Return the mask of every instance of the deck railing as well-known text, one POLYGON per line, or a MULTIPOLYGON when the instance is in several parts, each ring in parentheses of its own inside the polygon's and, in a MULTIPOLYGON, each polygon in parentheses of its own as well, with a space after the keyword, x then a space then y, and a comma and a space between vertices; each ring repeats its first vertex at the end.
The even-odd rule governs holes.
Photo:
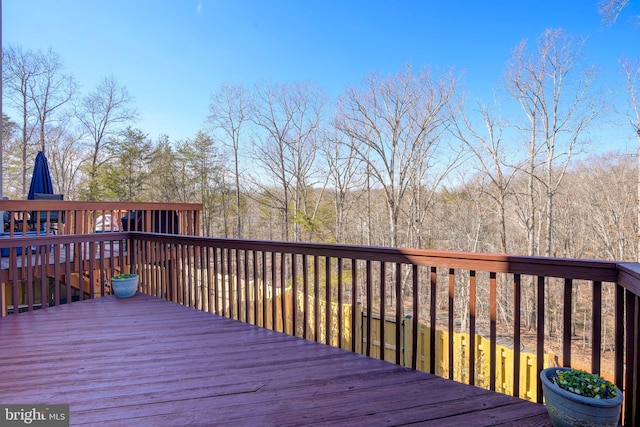
POLYGON ((186 235, 200 235, 200 213, 203 206, 199 204, 178 203, 108 202, 94 202, 51 200, 0 200, 0 211, 4 213, 4 232, 10 235, 43 234, 49 233, 62 234, 82 234, 106 231, 137 230, 137 231, 164 232, 186 235))
POLYGON ((4 230, 0 234, 0 244, 5 243, 1 252, 0 287, 0 314, 57 304, 98 294, 112 273, 124 271, 129 265, 126 244, 127 234, 115 235, 122 230, 133 230, 188 235, 199 235, 202 205, 183 203, 101 202, 92 202, 57 200, 0 200, 0 208, 4 221, 4 230), (54 277, 63 279, 67 287, 62 287, 62 292, 54 293, 54 277), (44 235, 52 236, 52 243, 44 245, 38 240, 29 240, 44 235), (106 276, 104 268, 94 269, 100 262, 110 270, 106 276), (68 239, 63 237, 83 236, 68 239), (33 286, 34 279, 39 286, 33 286))
MULTIPOLYGON (((420 364, 418 347, 420 324, 428 325, 428 371, 457 379, 462 369, 467 383, 500 391, 505 381, 516 397, 524 387, 518 375, 504 375, 504 359, 497 354, 497 349, 509 341, 514 353, 509 372, 521 372, 521 353, 530 351, 535 354, 535 371, 539 372, 555 353, 555 363, 564 366, 580 366, 611 377, 626 395, 622 421, 627 426, 638 425, 639 372, 640 265, 626 263, 355 246, 238 240, 132 232, 114 234, 111 245, 126 239, 127 250, 122 262, 141 275, 140 291, 175 302, 305 338, 336 345, 372 356, 376 340, 381 348, 377 356, 397 364, 408 359, 414 369, 420 364), (464 332, 469 342, 464 353, 455 352, 454 335, 464 332), (373 338, 374 318, 393 320, 395 331, 382 327, 373 338), (439 367, 435 355, 438 351, 448 353, 446 370, 439 367), (403 321, 412 323, 410 336, 401 339, 403 321), (448 331, 446 343, 435 338, 440 330, 448 331), (478 345, 479 336, 490 341, 488 349, 478 345)), ((108 274, 95 274, 96 270, 114 268, 100 256, 93 261, 93 265, 65 264, 54 273, 53 281, 60 287, 66 286, 61 271, 88 268, 99 285, 93 293, 108 294, 108 274)), ((53 252, 58 254, 60 245, 81 245, 82 236, 35 237, 37 247, 54 244, 53 252)), ((84 242, 99 253, 106 238, 101 235, 97 241, 86 238, 84 242)), ((541 385, 537 379, 535 401, 542 402, 541 385)), ((39 267, 32 265, 31 283, 35 286, 39 267)), ((8 245, 0 240, 0 248, 8 245)))

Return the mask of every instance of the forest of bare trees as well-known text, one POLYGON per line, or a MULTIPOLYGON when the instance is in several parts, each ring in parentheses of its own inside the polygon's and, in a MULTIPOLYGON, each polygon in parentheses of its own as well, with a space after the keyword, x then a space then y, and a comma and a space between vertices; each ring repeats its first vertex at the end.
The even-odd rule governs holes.
POLYGON ((607 141, 610 121, 622 122, 627 140, 640 142, 640 61, 621 60, 619 88, 603 88, 591 66, 583 61, 584 41, 558 29, 544 31, 536 40, 524 40, 514 47, 499 89, 500 98, 487 103, 465 94, 464 81, 459 71, 409 65, 389 75, 371 73, 333 99, 312 82, 275 83, 266 80, 250 87, 231 82, 212 89, 205 127, 188 140, 171 140, 166 135, 152 141, 144 129, 137 129, 135 99, 115 76, 105 76, 90 90, 82 94, 62 59, 51 49, 41 53, 10 45, 3 50, 3 101, 13 114, 4 117, 4 196, 25 198, 33 160, 38 151, 46 152, 55 186, 69 200, 103 200, 203 203, 202 233, 206 235, 255 239, 311 241, 636 261, 640 256, 639 204, 640 174, 636 153, 611 151, 591 141, 607 141))

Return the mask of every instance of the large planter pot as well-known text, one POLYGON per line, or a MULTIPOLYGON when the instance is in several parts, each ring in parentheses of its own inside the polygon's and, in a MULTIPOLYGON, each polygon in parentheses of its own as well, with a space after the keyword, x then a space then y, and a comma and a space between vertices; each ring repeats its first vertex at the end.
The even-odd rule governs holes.
POLYGON ((540 375, 545 403, 554 427, 589 426, 609 426, 614 427, 618 425, 623 397, 622 392, 617 388, 617 396, 609 399, 598 399, 582 396, 563 389, 556 385, 552 380, 557 371, 568 370, 572 368, 565 368, 552 367, 543 370, 540 375))
POLYGON ((117 298, 127 298, 132 296, 136 293, 138 286, 139 278, 139 274, 124 274, 122 275, 114 276, 111 280, 112 290, 117 298))

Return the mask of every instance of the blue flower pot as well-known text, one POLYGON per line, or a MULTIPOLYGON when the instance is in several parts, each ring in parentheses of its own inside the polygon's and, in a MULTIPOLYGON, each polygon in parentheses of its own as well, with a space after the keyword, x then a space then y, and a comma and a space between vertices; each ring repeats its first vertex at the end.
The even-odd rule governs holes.
POLYGON ((617 388, 617 396, 609 399, 598 399, 581 396, 563 389, 556 385, 551 378, 556 375, 556 371, 570 370, 572 368, 563 368, 553 367, 542 370, 540 375, 545 403, 554 427, 597 426, 609 426, 614 427, 618 425, 623 399, 622 392, 617 388))
POLYGON ((111 280, 112 290, 117 298, 127 298, 132 296, 136 293, 138 286, 139 279, 139 275, 136 274, 131 277, 121 279, 113 278, 111 280))

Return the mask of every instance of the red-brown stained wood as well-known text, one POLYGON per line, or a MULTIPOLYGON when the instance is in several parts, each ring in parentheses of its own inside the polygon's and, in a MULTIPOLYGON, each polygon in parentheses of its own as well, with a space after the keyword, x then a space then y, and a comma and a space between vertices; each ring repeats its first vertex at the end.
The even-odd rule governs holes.
POLYGON ((139 294, 132 298, 120 300, 111 296, 51 308, 0 319, 0 403, 45 404, 69 403, 71 425, 201 426, 224 425, 300 425, 313 423, 356 426, 418 424, 423 425, 551 425, 544 406, 402 367, 349 352, 221 317, 144 295, 139 294))
MULTIPOLYGON (((514 345, 513 372, 520 372, 520 355, 521 333, 521 302, 522 298, 521 285, 521 276, 517 273, 514 277, 513 296, 514 294, 513 303, 514 310, 513 317, 514 321, 513 332, 514 337, 513 341, 514 345)), ((520 386, 519 375, 514 376, 513 391, 513 395, 517 398, 520 394, 520 386)))
POLYGON ((570 367, 571 365, 571 354, 572 310, 573 306, 572 302, 573 294, 573 281, 570 279, 565 279, 564 282, 563 315, 563 366, 570 367))

